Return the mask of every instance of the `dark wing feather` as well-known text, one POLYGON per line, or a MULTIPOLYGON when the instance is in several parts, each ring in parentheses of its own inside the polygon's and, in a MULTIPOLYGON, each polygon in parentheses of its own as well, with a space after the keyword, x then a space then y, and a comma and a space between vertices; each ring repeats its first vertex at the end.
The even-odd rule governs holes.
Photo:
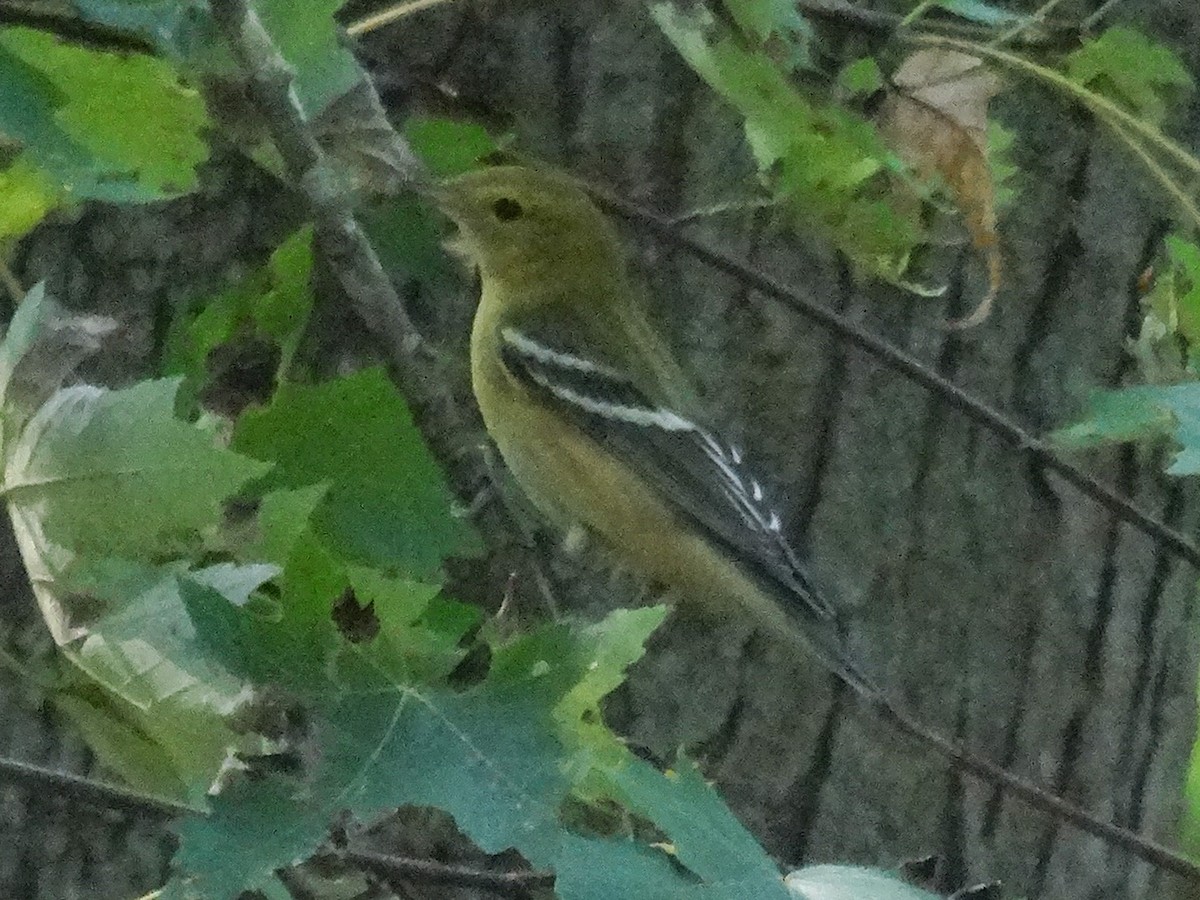
POLYGON ((628 461, 696 527, 731 550, 747 572, 800 601, 805 612, 831 620, 835 611, 813 586, 798 557, 783 535, 779 515, 769 507, 763 486, 746 469, 740 452, 691 420, 651 402, 628 377, 617 370, 546 345, 514 327, 501 329, 502 360, 509 371, 609 451, 628 461))

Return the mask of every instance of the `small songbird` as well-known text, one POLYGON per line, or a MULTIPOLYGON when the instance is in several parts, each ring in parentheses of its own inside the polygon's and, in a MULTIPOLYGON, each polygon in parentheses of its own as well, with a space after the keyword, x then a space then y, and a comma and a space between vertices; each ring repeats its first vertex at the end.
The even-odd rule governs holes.
POLYGON ((441 185, 433 197, 459 228, 456 247, 478 266, 482 288, 471 337, 472 383, 485 425, 517 482, 546 517, 563 527, 582 526, 618 560, 649 580, 670 587, 682 602, 693 602, 719 617, 742 615, 793 642, 800 636, 826 665, 855 687, 870 690, 868 681, 845 656, 833 608, 813 587, 760 481, 748 470, 742 451, 710 429, 682 371, 649 320, 614 228, 579 185, 563 175, 506 165, 472 172, 441 185))
POLYGON ((712 430, 677 364, 649 322, 636 285, 628 276, 620 242, 610 224, 576 182, 558 175, 516 167, 498 167, 465 174, 431 193, 460 228, 459 247, 478 267, 483 287, 470 341, 473 388, 487 428, 520 486, 548 517, 565 527, 584 526, 624 564, 719 617, 746 616, 793 646, 807 647, 884 721, 972 775, 1163 867, 1195 877, 1194 862, 1091 814, 948 739, 890 701, 846 653, 833 607, 816 591, 787 540, 763 485, 749 472, 742 453, 712 430))

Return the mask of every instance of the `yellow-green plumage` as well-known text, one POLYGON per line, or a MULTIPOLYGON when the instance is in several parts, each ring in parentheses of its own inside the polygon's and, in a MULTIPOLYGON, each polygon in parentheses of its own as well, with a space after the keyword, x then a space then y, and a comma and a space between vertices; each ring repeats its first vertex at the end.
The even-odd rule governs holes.
POLYGON ((538 508, 562 526, 583 525, 622 562, 651 581, 671 587, 682 602, 696 601, 719 616, 749 613, 759 623, 796 637, 795 623, 722 547, 690 525, 669 496, 647 483, 630 460, 615 455, 549 405, 508 369, 501 355, 501 330, 509 326, 535 333, 630 375, 647 398, 694 417, 694 397, 679 367, 644 315, 639 292, 629 280, 622 248, 612 226, 577 185, 564 177, 515 167, 501 167, 470 173, 444 185, 436 198, 460 229, 459 247, 479 266, 482 290, 472 332, 471 357, 473 387, 486 427, 518 483, 538 508))

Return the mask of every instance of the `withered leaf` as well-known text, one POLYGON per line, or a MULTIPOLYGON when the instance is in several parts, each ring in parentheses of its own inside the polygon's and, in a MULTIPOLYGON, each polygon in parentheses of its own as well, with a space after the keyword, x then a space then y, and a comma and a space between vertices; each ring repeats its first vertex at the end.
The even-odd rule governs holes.
POLYGON ((922 49, 909 56, 892 76, 890 90, 880 112, 880 128, 889 145, 922 179, 939 175, 953 194, 975 248, 985 256, 988 272, 988 291, 971 314, 950 324, 954 327, 970 327, 986 320, 1001 284, 1001 261, 996 230, 995 188, 987 159, 987 113, 989 100, 999 91, 999 79, 975 56, 942 49, 922 49))

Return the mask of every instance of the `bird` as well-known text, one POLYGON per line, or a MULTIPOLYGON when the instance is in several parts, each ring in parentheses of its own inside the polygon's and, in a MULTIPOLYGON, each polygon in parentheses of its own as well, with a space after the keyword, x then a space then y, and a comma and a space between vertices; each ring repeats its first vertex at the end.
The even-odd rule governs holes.
POLYGON ((560 173, 513 165, 475 169, 435 188, 433 198, 458 228, 453 247, 478 269, 481 288, 470 337, 471 383, 487 431, 519 486, 548 520, 565 530, 582 527, 615 561, 716 620, 743 617, 792 644, 798 642, 858 691, 876 687, 845 651, 841 618, 810 576, 801 554, 791 545, 766 483, 750 466, 745 452, 710 423, 696 392, 652 320, 615 228, 576 181, 560 173))
POLYGON ((454 248, 478 268, 481 290, 471 332, 471 381, 486 429, 520 487, 547 518, 564 529, 583 527, 620 563, 716 618, 746 617, 792 647, 811 653, 885 723, 966 772, 1094 835, 1169 870, 1195 878, 1196 866, 1185 856, 1102 819, 950 740, 892 701, 847 650, 839 611, 821 594, 787 537, 768 490, 740 447, 724 439, 707 417, 681 366, 651 322, 643 294, 630 274, 617 232, 578 181, 560 173, 523 166, 479 168, 422 190, 459 226, 454 248))

